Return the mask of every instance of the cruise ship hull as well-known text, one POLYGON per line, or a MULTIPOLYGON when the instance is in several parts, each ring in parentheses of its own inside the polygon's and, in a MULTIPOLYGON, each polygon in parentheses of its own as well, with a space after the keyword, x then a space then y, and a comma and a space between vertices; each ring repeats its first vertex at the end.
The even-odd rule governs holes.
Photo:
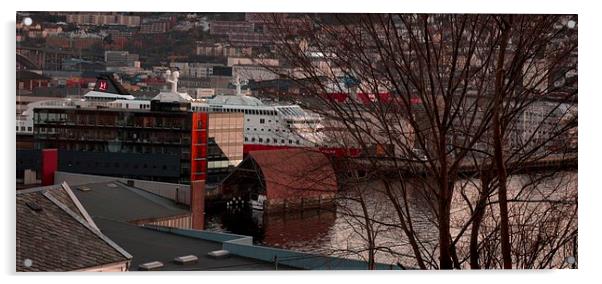
MULTIPOLYGON (((319 151, 327 155, 337 157, 356 157, 360 155, 361 151, 360 149, 349 148, 349 149, 345 148, 325 147, 319 147, 317 148, 308 148, 310 149, 314 149, 319 151)), ((243 153, 246 154, 252 151, 269 150, 277 150, 294 148, 298 148, 300 147, 288 146, 273 145, 251 144, 243 144, 243 153)))

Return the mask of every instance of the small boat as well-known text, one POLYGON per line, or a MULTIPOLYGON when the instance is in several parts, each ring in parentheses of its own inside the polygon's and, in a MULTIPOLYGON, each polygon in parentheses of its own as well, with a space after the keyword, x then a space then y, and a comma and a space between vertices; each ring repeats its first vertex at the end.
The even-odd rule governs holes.
POLYGON ((249 203, 252 209, 255 210, 264 210, 264 205, 267 198, 265 195, 261 194, 252 194, 250 198, 249 203))

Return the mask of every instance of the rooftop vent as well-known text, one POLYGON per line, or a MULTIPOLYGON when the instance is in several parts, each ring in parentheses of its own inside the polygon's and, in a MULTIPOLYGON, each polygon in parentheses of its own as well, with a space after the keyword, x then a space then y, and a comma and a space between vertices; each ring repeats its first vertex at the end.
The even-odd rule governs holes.
POLYGON ((78 190, 82 191, 83 192, 87 192, 92 190, 88 187, 86 186, 80 186, 79 188, 78 186, 78 190))
POLYGON ((198 257, 194 255, 185 255, 187 256, 182 256, 174 258, 174 262, 178 263, 179 264, 184 264, 195 263, 198 261, 198 257))
POLYGON ((215 258, 224 258, 229 256, 229 251, 225 250, 215 250, 217 251, 212 251, 208 253, 209 256, 215 258))
POLYGON ((154 262, 150 262, 142 264, 139 265, 139 270, 147 270, 145 271, 157 269, 163 267, 164 265, 162 262, 158 261, 152 261, 154 262))
POLYGON ((42 206, 41 208, 38 204, 31 202, 26 202, 26 205, 32 210, 38 212, 42 211, 42 206))

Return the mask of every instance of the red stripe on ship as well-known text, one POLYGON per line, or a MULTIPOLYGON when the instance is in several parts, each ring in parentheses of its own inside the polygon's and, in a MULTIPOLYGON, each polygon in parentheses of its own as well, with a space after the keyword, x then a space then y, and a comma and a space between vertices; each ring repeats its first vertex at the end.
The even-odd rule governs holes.
MULTIPOLYGON (((361 151, 360 149, 350 148, 349 149, 343 148, 321 147, 316 149, 320 150, 319 151, 327 155, 338 157, 356 157, 360 155, 361 151)), ((296 147, 289 146, 269 145, 255 144, 243 144, 243 153, 246 154, 251 151, 268 150, 280 150, 285 149, 296 148, 296 147)))

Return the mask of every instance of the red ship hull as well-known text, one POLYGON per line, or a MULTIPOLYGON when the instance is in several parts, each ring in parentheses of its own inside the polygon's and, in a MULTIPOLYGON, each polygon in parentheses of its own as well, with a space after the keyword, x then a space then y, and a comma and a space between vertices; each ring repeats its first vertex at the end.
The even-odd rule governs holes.
MULTIPOLYGON (((320 147, 316 148, 310 148, 315 149, 327 155, 337 157, 356 157, 360 155, 361 151, 360 149, 351 148, 347 149, 346 148, 324 147, 320 147)), ((268 150, 277 150, 295 148, 297 147, 285 146, 272 145, 250 144, 243 144, 243 153, 246 154, 251 151, 268 150)))

